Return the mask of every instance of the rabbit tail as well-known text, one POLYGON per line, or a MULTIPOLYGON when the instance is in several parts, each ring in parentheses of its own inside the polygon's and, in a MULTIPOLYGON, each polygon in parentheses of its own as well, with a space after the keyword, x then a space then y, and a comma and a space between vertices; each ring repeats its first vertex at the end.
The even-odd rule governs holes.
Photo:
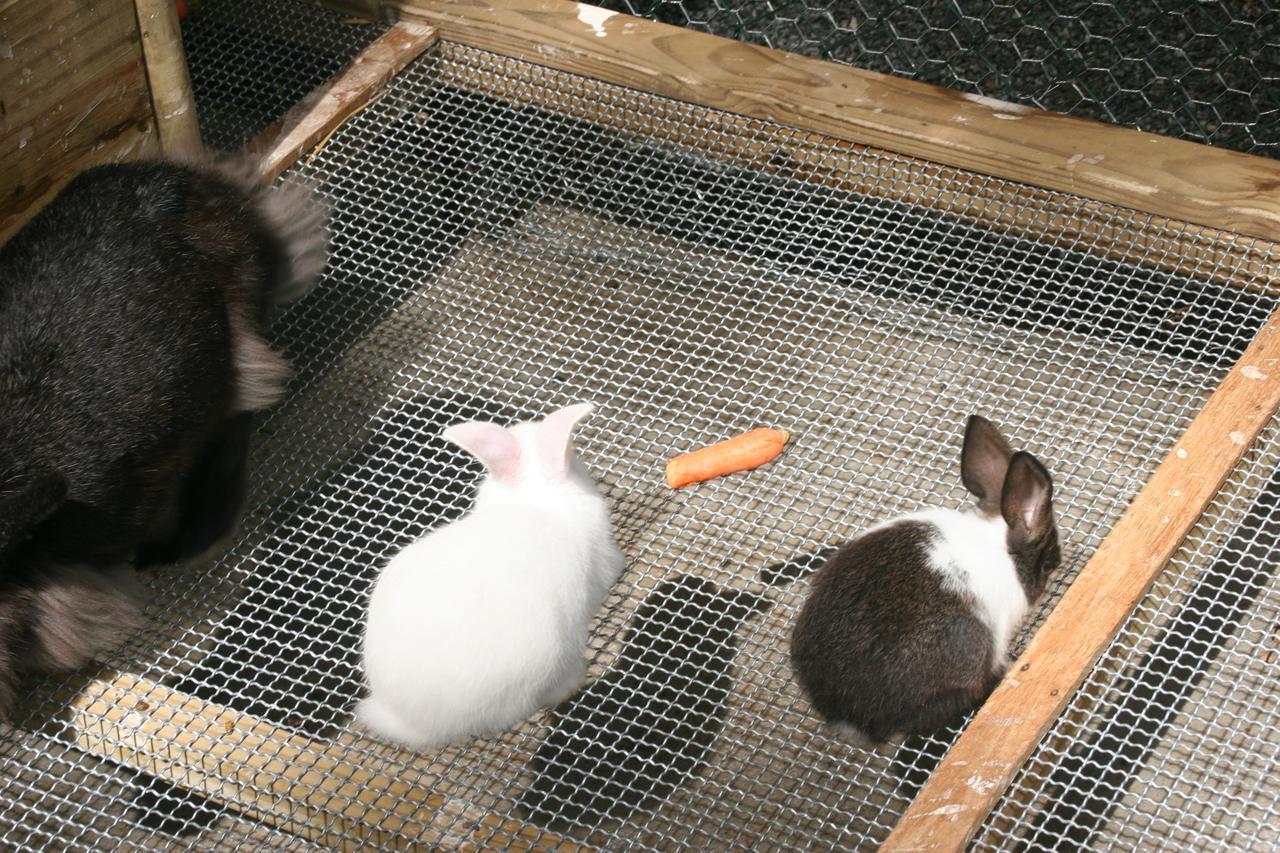
POLYGON ((0 720, 9 720, 16 700, 18 679, 23 672, 51 672, 77 669, 94 658, 117 647, 141 625, 140 597, 135 572, 127 567, 104 569, 46 560, 21 571, 0 586, 0 720))

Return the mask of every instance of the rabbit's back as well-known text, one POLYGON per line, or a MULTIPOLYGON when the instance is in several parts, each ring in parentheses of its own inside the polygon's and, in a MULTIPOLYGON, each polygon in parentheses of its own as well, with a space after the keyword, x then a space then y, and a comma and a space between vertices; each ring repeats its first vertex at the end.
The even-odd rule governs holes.
POLYGON ((1021 623, 1028 608, 1027 597, 1008 549, 1008 524, 999 516, 986 516, 981 513, 938 509, 907 517, 932 525, 937 531, 930 552, 930 567, 941 576, 948 587, 972 602, 973 611, 991 631, 995 648, 1000 652, 999 667, 1005 666, 1004 655, 1011 637, 1021 623))
POLYGON ((907 517, 874 529, 841 547, 815 574, 810 593, 794 627, 791 654, 797 677, 816 708, 828 721, 849 723, 877 740, 907 729, 929 730, 940 722, 912 718, 923 708, 930 708, 939 694, 955 693, 967 696, 984 687, 994 664, 990 630, 975 613, 974 598, 931 564, 932 556, 944 541, 938 527, 920 518, 907 517))
POLYGON ((382 731, 414 746, 447 742, 465 734, 501 730, 528 716, 537 707, 560 700, 576 685, 584 664, 582 657, 589 622, 598 603, 594 585, 587 582, 592 545, 580 531, 556 516, 514 506, 473 514, 428 535, 393 558, 379 577, 370 601, 364 648, 365 673, 373 696, 362 716, 377 725, 369 708, 402 723, 399 735, 383 724, 382 731), (403 732, 418 732, 412 739, 403 732))
POLYGON ((229 307, 271 273, 279 261, 278 250, 263 233, 239 190, 214 176, 173 164, 149 163, 95 168, 81 174, 0 251, 0 427, 10 465, 58 470, 68 483, 68 500, 88 508, 63 519, 69 532, 94 526, 118 526, 142 537, 172 500, 177 483, 213 431, 229 413, 237 391, 229 307))
POLYGON ((67 474, 73 494, 97 486, 76 475, 92 471, 101 476, 99 459, 138 456, 176 434, 198 428, 228 406, 232 392, 228 317, 218 278, 233 272, 188 239, 185 221, 198 206, 174 174, 136 175, 124 169, 84 173, 0 252, 0 364, 5 365, 0 391, 6 399, 2 416, 11 452, 35 462, 45 456, 67 474))

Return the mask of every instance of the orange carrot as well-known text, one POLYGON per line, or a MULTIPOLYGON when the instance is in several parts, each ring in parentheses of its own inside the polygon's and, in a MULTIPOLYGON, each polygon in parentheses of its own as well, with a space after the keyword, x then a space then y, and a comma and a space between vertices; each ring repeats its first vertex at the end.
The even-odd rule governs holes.
POLYGON ((666 466, 666 481, 670 487, 677 488, 704 481, 726 474, 753 469, 777 457, 790 437, 788 432, 782 429, 758 428, 734 437, 671 459, 666 466))

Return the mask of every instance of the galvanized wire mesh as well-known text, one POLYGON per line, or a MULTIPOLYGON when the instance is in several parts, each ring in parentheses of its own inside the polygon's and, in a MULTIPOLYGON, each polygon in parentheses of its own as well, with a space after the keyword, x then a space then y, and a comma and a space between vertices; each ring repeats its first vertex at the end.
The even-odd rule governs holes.
POLYGON ((999 0, 644 0, 604 0, 599 5, 684 26, 996 98, 1267 156, 1280 156, 1280 60, 1280 8, 1271 0, 1223 3, 1194 0, 1056 0, 1052 3, 1010 3, 999 0))
POLYGON ((183 20, 182 33, 203 140, 210 147, 235 151, 281 116, 310 91, 346 66, 352 58, 386 28, 381 24, 356 19, 305 0, 268 0, 264 2, 241 2, 237 0, 206 0, 183 20))
POLYGON ((1054 471, 1066 556, 1045 612, 1273 308, 1274 298, 1220 282, 1277 265, 1271 247, 1223 244, 1127 212, 864 150, 447 45, 410 68, 378 102, 355 117, 300 171, 335 203, 333 260, 319 288, 286 315, 275 335, 299 368, 289 399, 262 423, 252 461, 252 502, 235 544, 212 564, 156 573, 150 628, 97 674, 123 691, 70 716, 56 682, 45 684, 24 723, 4 736, 0 802, 22 804, 0 815, 0 833, 17 849, 159 846, 181 831, 198 847, 353 842, 501 845, 542 772, 554 776, 573 754, 546 749, 569 738, 602 756, 543 803, 532 824, 610 847, 859 845, 884 838, 950 735, 867 751, 824 733, 790 678, 786 637, 806 584, 764 583, 768 566, 846 537, 889 514, 965 500, 956 469, 963 417, 982 410, 1054 471), (504 736, 413 756, 364 740, 347 722, 361 690, 357 647, 366 594, 381 562, 400 545, 466 508, 477 471, 437 438, 442 425, 479 416, 509 420, 581 398, 598 402, 579 447, 609 498, 627 567, 593 630, 588 686, 559 713, 542 712, 504 736), (668 455, 760 423, 788 426, 796 441, 772 467, 675 494, 660 483, 668 455), (391 820, 370 802, 382 781, 431 795, 409 822, 391 820), (671 688, 643 733, 625 728, 649 697, 626 687, 624 674, 671 688), (174 704, 225 720, 194 749, 172 719, 174 704), (1033 240, 982 223, 1071 223, 1058 239, 1033 240), (363 784, 325 786, 336 752, 364 768, 363 784), (683 628, 659 655, 645 625, 683 628), (611 814, 586 795, 604 789, 625 805, 611 814), (615 701, 612 712, 580 723, 581 710, 615 701), (149 682, 174 690, 158 708, 149 682), (643 602, 662 605, 635 626, 643 602))
POLYGON ((995 811, 976 844, 978 848, 1054 850, 1065 844, 1103 849, 1275 849, 1280 843, 1280 794, 1274 782, 1280 767, 1280 586, 1275 569, 1280 552, 1280 447, 1274 425, 1213 503, 1199 527, 1137 609, 995 811))

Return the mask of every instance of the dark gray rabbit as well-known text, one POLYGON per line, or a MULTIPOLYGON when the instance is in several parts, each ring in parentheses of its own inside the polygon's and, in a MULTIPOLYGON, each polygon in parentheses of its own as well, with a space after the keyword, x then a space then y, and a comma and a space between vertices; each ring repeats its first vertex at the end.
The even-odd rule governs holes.
POLYGON ((530 763, 536 774, 518 804, 529 820, 556 829, 591 826, 605 818, 624 819, 635 812, 655 807, 698 768, 722 726, 726 703, 733 683, 730 671, 736 648, 734 633, 748 617, 767 608, 768 598, 746 591, 721 591, 710 581, 692 574, 662 582, 638 609, 616 663, 606 674, 557 708, 551 730, 530 763))
POLYGON ((968 420, 961 460, 962 481, 978 502, 968 511, 936 509, 902 517, 869 530, 838 549, 816 573, 794 629, 790 654, 799 682, 822 717, 838 727, 879 742, 896 734, 929 733, 956 721, 985 700, 1005 671, 1009 641, 1028 609, 1043 593, 1049 573, 1058 566, 1060 555, 1049 474, 1031 454, 1012 450, 990 421, 975 415, 968 420))
POLYGON ((203 552, 233 527, 243 492, 250 414, 279 400, 290 369, 261 336, 269 309, 304 292, 325 265, 325 212, 305 189, 260 190, 240 166, 151 162, 97 167, 82 173, 0 250, 0 719, 10 709, 19 669, 70 669, 122 639, 139 619, 130 564, 172 561, 203 552))

